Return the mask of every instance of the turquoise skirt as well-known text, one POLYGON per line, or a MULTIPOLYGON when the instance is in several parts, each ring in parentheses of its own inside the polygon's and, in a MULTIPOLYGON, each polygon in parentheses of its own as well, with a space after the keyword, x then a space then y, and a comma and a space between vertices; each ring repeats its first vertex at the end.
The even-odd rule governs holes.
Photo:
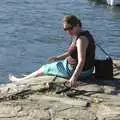
MULTIPOLYGON (((41 66, 43 67, 41 68, 45 75, 52 75, 65 78, 70 78, 72 75, 74 71, 74 69, 69 63, 68 65, 67 59, 64 60, 55 62, 41 66)), ((87 78, 92 75, 93 69, 91 69, 86 71, 85 71, 81 73, 80 78, 85 79, 83 78, 87 78)))
POLYGON ((65 78, 70 78, 70 77, 73 73, 74 69, 68 64, 66 58, 65 60, 54 62, 49 64, 43 65, 41 69, 42 69, 45 75, 53 75, 65 78))

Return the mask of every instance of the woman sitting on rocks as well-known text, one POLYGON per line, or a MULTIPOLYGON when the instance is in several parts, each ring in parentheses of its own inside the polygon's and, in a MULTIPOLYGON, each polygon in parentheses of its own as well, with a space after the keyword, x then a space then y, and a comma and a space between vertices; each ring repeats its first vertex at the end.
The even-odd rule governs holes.
POLYGON ((13 75, 9 75, 9 80, 12 81, 26 80, 32 78, 43 75, 50 75, 62 77, 66 78, 71 85, 73 85, 75 84, 77 80, 86 79, 88 79, 92 74, 94 65, 95 51, 95 45, 94 40, 91 34, 87 31, 82 30, 82 26, 81 22, 77 17, 73 15, 68 15, 70 16, 65 16, 63 22, 63 27, 64 31, 68 33, 73 39, 73 40, 67 51, 64 54, 56 56, 51 57, 47 60, 54 62, 49 64, 44 65, 36 71, 22 78, 17 78, 13 75))

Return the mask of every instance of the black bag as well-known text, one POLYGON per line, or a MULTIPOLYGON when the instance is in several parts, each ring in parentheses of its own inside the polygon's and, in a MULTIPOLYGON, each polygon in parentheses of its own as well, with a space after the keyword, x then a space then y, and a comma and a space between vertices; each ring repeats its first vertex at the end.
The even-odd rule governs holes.
POLYGON ((109 57, 104 60, 96 59, 95 60, 94 64, 95 66, 95 77, 98 79, 109 79, 109 80, 113 79, 113 63, 111 58, 109 57))

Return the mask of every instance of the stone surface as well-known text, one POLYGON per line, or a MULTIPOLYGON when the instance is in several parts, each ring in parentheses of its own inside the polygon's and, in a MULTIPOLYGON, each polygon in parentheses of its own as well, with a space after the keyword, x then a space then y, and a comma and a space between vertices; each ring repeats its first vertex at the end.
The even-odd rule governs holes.
POLYGON ((114 63, 118 66, 113 68, 117 70, 117 75, 114 69, 114 79, 115 80, 93 80, 81 82, 78 84, 80 85, 75 88, 71 88, 67 87, 64 85, 65 79, 53 76, 47 76, 37 77, 33 79, 30 79, 26 81, 22 81, 14 83, 5 84, 0 86, 0 120, 120 120, 120 82, 119 77, 120 79, 119 68, 119 63, 118 61, 114 63))

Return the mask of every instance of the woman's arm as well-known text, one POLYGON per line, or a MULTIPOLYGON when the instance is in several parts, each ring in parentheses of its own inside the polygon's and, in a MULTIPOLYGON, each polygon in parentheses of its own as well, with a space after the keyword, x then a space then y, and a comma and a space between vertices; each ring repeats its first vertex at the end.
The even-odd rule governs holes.
POLYGON ((60 55, 56 56, 55 56, 48 58, 49 61, 53 61, 62 60, 69 56, 69 52, 66 52, 60 55))
POLYGON ((79 38, 76 43, 78 54, 78 63, 74 72, 72 76, 69 81, 71 84, 71 85, 75 83, 75 81, 79 78, 77 77, 81 74, 85 61, 86 55, 86 51, 88 44, 88 39, 85 37, 83 36, 79 38))

